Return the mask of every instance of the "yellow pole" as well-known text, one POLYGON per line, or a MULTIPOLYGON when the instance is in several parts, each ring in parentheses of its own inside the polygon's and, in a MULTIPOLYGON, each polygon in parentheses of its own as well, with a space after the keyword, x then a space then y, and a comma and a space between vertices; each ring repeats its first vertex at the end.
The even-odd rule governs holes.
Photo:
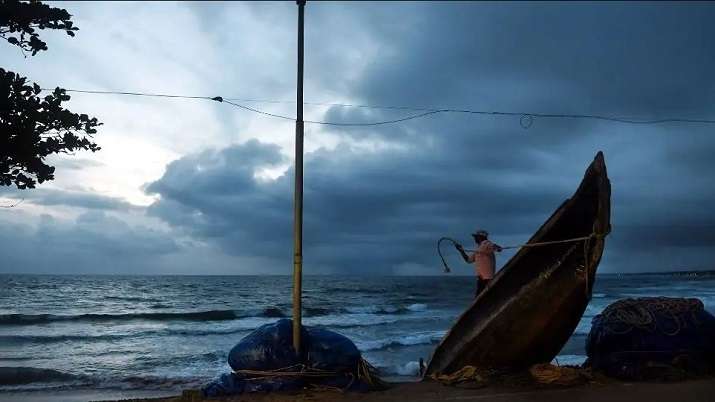
POLYGON ((297 78, 297 111, 295 145, 295 179, 294 202, 294 253, 293 290, 293 346, 296 353, 300 355, 302 316, 301 301, 302 291, 302 228, 303 206, 303 143, 304 133, 303 110, 303 76, 304 54, 304 12, 305 0, 296 1, 299 8, 298 29, 298 55, 297 78))

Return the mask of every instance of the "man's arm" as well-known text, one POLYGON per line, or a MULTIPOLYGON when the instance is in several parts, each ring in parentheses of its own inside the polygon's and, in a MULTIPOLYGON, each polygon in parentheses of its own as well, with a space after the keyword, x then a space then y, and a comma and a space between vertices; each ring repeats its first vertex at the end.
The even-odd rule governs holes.
POLYGON ((473 258, 473 256, 469 256, 465 251, 462 245, 457 243, 458 244, 455 244, 456 249, 457 249, 466 263, 470 263, 474 261, 473 258))

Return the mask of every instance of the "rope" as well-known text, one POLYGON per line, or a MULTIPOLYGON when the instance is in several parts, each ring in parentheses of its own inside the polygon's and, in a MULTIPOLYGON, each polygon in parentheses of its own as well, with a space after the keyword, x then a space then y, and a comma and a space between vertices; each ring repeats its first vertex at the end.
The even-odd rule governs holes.
POLYGON ((374 389, 382 389, 386 388, 386 383, 381 380, 377 374, 377 369, 373 366, 365 359, 361 358, 358 364, 357 371, 357 378, 362 381, 370 385, 374 389))
POLYGON ((580 237, 561 240, 543 242, 529 243, 511 246, 500 247, 503 249, 513 249, 520 248, 537 247, 555 244, 560 244, 576 242, 581 241, 587 240, 598 235, 595 232, 587 236, 580 237))
POLYGON ((261 380, 267 378, 276 378, 280 377, 289 378, 329 378, 343 376, 350 377, 350 381, 346 387, 342 389, 335 387, 325 387, 343 392, 353 386, 356 379, 364 382, 374 389, 385 388, 385 383, 377 376, 377 369, 361 357, 354 372, 344 371, 346 372, 331 371, 314 368, 303 364, 298 364, 277 369, 271 370, 253 370, 249 369, 237 370, 233 372, 246 380, 261 380))
POLYGON ((586 379, 584 373, 580 370, 575 368, 569 367, 556 366, 548 363, 533 365, 529 370, 529 372, 536 381, 543 384, 553 384, 567 386, 583 383, 586 379))
POLYGON ((273 370, 254 370, 246 369, 233 371, 238 375, 251 377, 248 380, 270 377, 332 377, 341 373, 318 369, 306 366, 302 364, 298 364, 296 365, 290 366, 273 370))
POLYGON ((441 374, 435 373, 430 376, 433 379, 445 385, 452 385, 467 382, 485 383, 486 385, 488 373, 482 373, 474 366, 467 365, 451 374, 441 374))
POLYGON ((459 244, 457 241, 451 238, 447 237, 443 237, 438 240, 437 245, 437 250, 443 264, 445 273, 449 273, 452 271, 451 270, 448 266, 441 252, 441 251, 440 247, 443 240, 451 241, 455 246, 459 244))
MULTIPOLYGON (((601 239, 610 233, 608 232, 601 234, 594 232, 590 234, 591 235, 567 239, 551 241, 530 243, 501 247, 502 250, 532 247, 538 247, 556 244, 563 244, 584 241, 584 256, 587 257, 587 250, 590 245, 590 240, 593 238, 601 239)), ((441 243, 446 240, 452 242, 455 246, 460 244, 454 239, 447 237, 441 237, 437 243, 437 250, 442 262, 444 266, 444 272, 448 273, 452 271, 448 266, 441 252, 441 243)), ((464 252, 474 252, 477 250, 465 249, 464 252)), ((588 267, 588 262, 586 259, 585 267, 588 267)))

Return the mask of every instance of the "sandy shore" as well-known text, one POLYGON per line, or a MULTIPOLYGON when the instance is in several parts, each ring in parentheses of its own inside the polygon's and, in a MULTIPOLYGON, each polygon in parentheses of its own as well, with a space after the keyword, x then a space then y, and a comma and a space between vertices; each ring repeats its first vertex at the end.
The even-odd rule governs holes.
POLYGON ((96 389, 76 389, 74 390, 34 391, 14 392, 0 392, 0 401, 5 402, 78 402, 116 400, 137 400, 137 398, 144 398, 144 400, 159 401, 164 397, 168 397, 177 392, 142 390, 118 390, 96 389))
POLYGON ((4 402, 83 402, 91 401, 154 402, 197 402, 202 401, 243 402, 272 402, 311 401, 322 402, 343 401, 347 402, 358 401, 384 402, 390 401, 431 402, 458 401, 533 402, 595 402, 599 401, 620 402, 664 402, 668 401, 687 402, 715 402, 715 377, 711 378, 668 383, 632 383, 612 381, 591 383, 586 385, 567 387, 508 386, 502 385, 473 389, 442 385, 434 382, 404 383, 391 384, 388 390, 366 393, 342 393, 334 391, 304 391, 296 393, 250 394, 222 398, 206 399, 198 398, 198 391, 186 391, 184 395, 168 396, 165 392, 145 391, 70 390, 50 393, 33 392, 11 393, 0 393, 0 399, 4 402))
MULTIPOLYGON (((454 401, 558 402, 563 401, 594 402, 598 401, 623 402, 641 401, 658 402, 672 401, 687 402, 711 402, 715 400, 715 378, 702 379, 670 383, 626 383, 622 382, 594 383, 580 386, 564 388, 552 387, 547 388, 492 386, 478 389, 470 389, 446 386, 433 382, 409 383, 394 384, 385 391, 366 393, 343 393, 328 391, 315 392, 311 391, 289 394, 254 394, 207 400, 212 401, 236 402, 243 401, 283 402, 294 401, 373 401, 377 402, 390 401, 433 402, 454 401)), ((187 392, 182 396, 132 400, 136 402, 192 402, 203 401, 196 393, 187 392)))

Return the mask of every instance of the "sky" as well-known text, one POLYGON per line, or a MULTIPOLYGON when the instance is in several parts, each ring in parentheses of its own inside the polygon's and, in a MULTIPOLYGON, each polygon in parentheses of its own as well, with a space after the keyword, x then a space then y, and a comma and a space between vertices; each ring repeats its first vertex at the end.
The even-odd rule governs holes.
MULTIPOLYGON (((479 228, 488 230, 495 242, 504 245, 522 244, 574 190, 597 151, 604 151, 612 186, 612 231, 599 269, 601 273, 715 269, 715 159, 715 125, 680 123, 636 125, 594 120, 534 118, 531 126, 523 128, 518 117, 440 114, 394 124, 364 127, 343 127, 305 124, 304 274, 439 275, 442 269, 435 243, 441 236, 451 236, 470 246, 470 233, 479 228)), ((426 3, 308 2, 305 20, 305 101, 533 113, 594 114, 636 119, 683 118, 715 119, 715 6, 711 3, 426 3)), ((103 123, 95 140, 103 150, 52 157, 56 179, 29 190, 0 187, 0 206, 25 200, 14 208, 0 208, 0 272, 76 274, 291 274, 294 124, 212 101, 71 93, 68 109, 96 117, 103 123)), ((50 49, 31 58, 7 43, 0 43, 2 66, 46 87, 107 91, 129 91, 247 99, 235 102, 277 114, 295 117, 297 7, 294 2, 141 2, 61 2, 80 29, 73 39, 60 32, 40 32, 50 49)), ((369 122, 398 119, 415 112, 306 104, 305 119, 335 122, 369 122)), ((449 249, 449 263, 457 274, 471 275, 474 270, 449 249)), ((513 253, 504 251, 496 259, 501 267, 513 253)))

